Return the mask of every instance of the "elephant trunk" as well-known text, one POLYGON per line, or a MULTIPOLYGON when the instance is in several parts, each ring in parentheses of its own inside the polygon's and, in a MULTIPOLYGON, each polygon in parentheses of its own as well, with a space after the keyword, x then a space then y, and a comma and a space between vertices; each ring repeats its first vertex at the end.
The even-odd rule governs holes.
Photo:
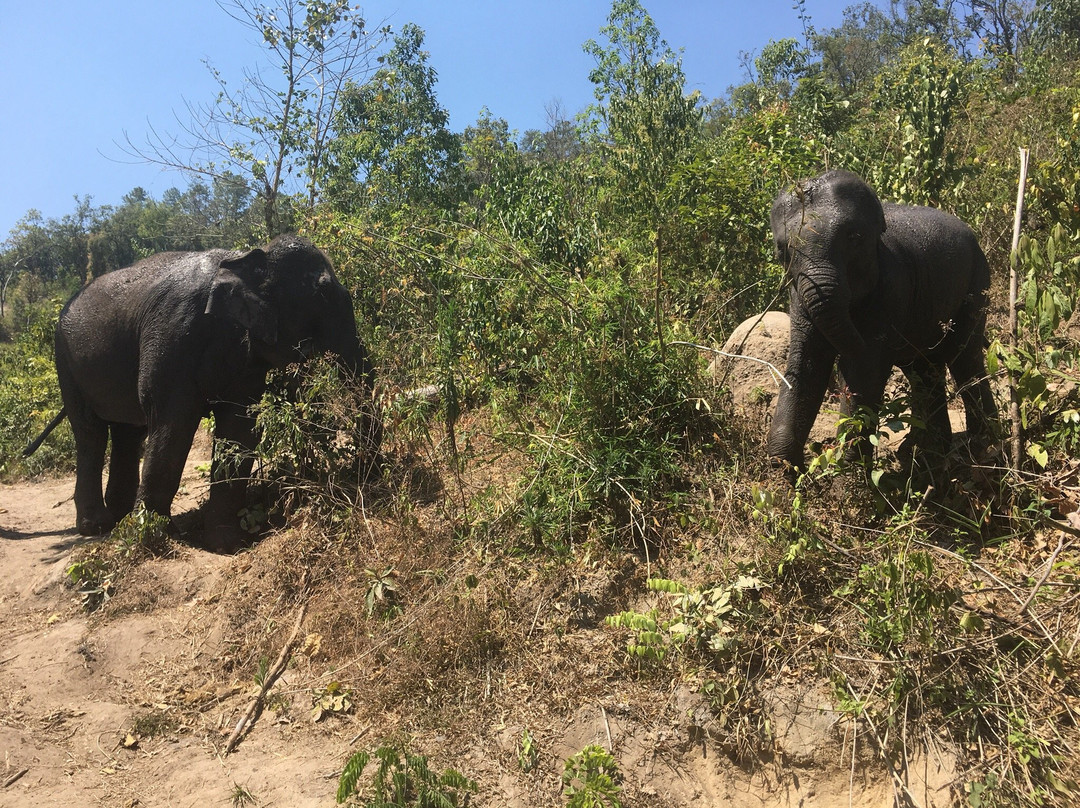
POLYGON ((868 350, 864 339, 855 326, 850 314, 851 292, 841 273, 834 265, 816 264, 795 273, 795 289, 811 321, 839 354, 852 357, 864 356, 868 350))
POLYGON ((357 335, 355 318, 351 299, 343 288, 333 292, 320 332, 315 336, 319 351, 335 354, 341 367, 367 384, 370 390, 374 386, 374 372, 367 350, 357 335))
POLYGON ((786 377, 789 387, 782 387, 767 439, 767 450, 770 456, 798 468, 803 467, 803 449, 823 399, 837 354, 856 355, 867 350, 865 342, 852 321, 850 312, 851 294, 842 274, 831 264, 822 261, 793 269, 792 311, 804 313, 800 318, 793 315, 786 377))

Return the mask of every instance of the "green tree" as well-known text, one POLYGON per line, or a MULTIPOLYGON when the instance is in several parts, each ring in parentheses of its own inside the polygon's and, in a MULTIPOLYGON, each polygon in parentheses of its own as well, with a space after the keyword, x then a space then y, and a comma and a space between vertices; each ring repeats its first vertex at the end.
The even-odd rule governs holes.
POLYGON ((821 67, 824 79, 839 89, 845 97, 854 97, 871 89, 873 80, 897 51, 898 45, 887 15, 873 3, 865 2, 844 9, 842 26, 816 33, 812 37, 813 48, 821 55, 821 67))
POLYGON ((428 63, 428 53, 422 49, 425 32, 415 24, 407 24, 394 39, 394 44, 371 79, 362 85, 350 84, 344 91, 336 119, 327 172, 328 192, 333 203, 344 210, 361 210, 370 205, 395 208, 408 204, 431 204, 444 207, 452 202, 455 179, 462 157, 461 139, 448 129, 449 113, 438 103, 435 91, 437 73, 428 63))
POLYGON ((521 145, 522 151, 536 159, 548 162, 567 161, 573 160, 582 154, 584 149, 580 130, 572 121, 567 118, 560 103, 556 101, 548 104, 545 108, 547 119, 547 130, 529 130, 522 136, 521 145))
POLYGON ((1065 64, 1080 58, 1080 0, 1040 0, 1031 14, 1030 55, 1022 58, 1026 64, 1033 65, 1039 60, 1065 64))
POLYGON ((959 156, 948 147, 952 124, 958 113, 962 112, 965 95, 964 66, 949 48, 928 38, 905 49, 894 66, 881 76, 880 89, 874 102, 891 120, 889 149, 894 159, 876 161, 868 167, 872 182, 887 198, 907 203, 940 205, 944 197, 954 189, 959 181, 961 168, 959 156))
POLYGON ((228 15, 258 36, 266 47, 271 70, 246 70, 238 88, 233 87, 219 71, 208 65, 220 89, 213 103, 187 104, 190 120, 181 135, 161 134, 152 128, 144 146, 126 140, 127 152, 150 162, 210 178, 248 177, 260 204, 266 237, 272 237, 287 228, 289 212, 286 196, 296 192, 310 210, 319 201, 332 125, 345 87, 371 71, 370 58, 387 30, 369 31, 358 9, 347 0, 284 0, 269 6, 254 0, 231 0, 222 6, 228 15))
POLYGON ((516 174, 523 169, 523 157, 514 142, 508 123, 503 119, 493 117, 485 107, 474 124, 466 128, 461 138, 462 150, 462 170, 464 187, 472 198, 506 176, 516 174))
POLYGON ((679 160, 700 137, 702 118, 697 91, 686 95, 681 59, 661 37, 653 21, 638 0, 615 0, 606 26, 599 31, 606 41, 606 46, 590 39, 583 48, 597 62, 589 76, 597 103, 590 110, 591 125, 600 156, 615 174, 615 187, 612 199, 614 208, 632 216, 643 216, 646 223, 656 228, 660 217, 662 191, 679 160))

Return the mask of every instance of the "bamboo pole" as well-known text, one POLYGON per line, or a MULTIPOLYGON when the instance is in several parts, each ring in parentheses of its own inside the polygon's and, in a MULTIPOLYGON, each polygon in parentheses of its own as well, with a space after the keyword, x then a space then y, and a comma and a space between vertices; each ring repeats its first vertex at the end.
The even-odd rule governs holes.
MULTIPOLYGON (((1020 176, 1018 186, 1010 260, 1010 284, 1009 331, 1011 346, 1014 350, 1018 347, 1018 320, 1017 315, 1018 299, 1018 250, 1028 169, 1029 150, 1025 147, 1019 149, 1020 159, 1020 176)), ((1009 387, 1010 399, 1011 443, 1011 461, 1013 469, 1020 469, 1022 451, 1021 424, 1016 374, 1010 373, 1009 387)))

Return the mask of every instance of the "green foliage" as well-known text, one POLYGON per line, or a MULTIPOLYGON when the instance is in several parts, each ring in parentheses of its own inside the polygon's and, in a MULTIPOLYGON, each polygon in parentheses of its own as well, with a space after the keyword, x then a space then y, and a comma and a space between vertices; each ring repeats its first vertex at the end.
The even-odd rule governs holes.
POLYGON ((436 72, 428 63, 428 53, 422 50, 424 33, 418 26, 408 23, 394 39, 393 48, 380 60, 384 65, 362 86, 351 84, 345 89, 334 124, 336 136, 330 145, 331 158, 327 167, 327 194, 338 209, 357 211, 372 205, 389 211, 404 205, 447 207, 452 202, 455 177, 462 159, 461 138, 447 129, 449 113, 438 104, 435 94, 436 72))
POLYGON ((607 48, 592 40, 584 44, 585 51, 597 62, 590 74, 598 104, 591 110, 597 132, 600 156, 615 178, 609 203, 617 215, 640 219, 646 227, 656 227, 661 219, 661 195, 676 164, 700 136, 702 113, 698 108, 698 93, 685 94, 681 58, 662 40, 652 19, 638 0, 614 0, 607 24, 600 32, 607 39, 607 48))
POLYGON ((522 731, 521 739, 519 739, 517 753, 518 763, 521 771, 527 773, 533 771, 538 764, 539 758, 539 753, 534 738, 527 728, 522 731))
POLYGON ((590 745, 566 761, 562 778, 564 795, 567 799, 566 808, 621 808, 621 778, 617 762, 611 754, 598 745, 590 745))
POLYGON ((104 559, 95 555, 90 555, 84 558, 73 561, 64 571, 70 585, 76 588, 81 598, 83 607, 88 612, 92 612, 104 605, 115 592, 113 579, 114 571, 104 559))
POLYGON ((169 537, 170 519, 147 509, 143 503, 139 502, 133 511, 122 518, 113 529, 110 538, 123 558, 130 558, 138 554, 159 555, 166 551, 169 545, 169 537))
POLYGON ((381 569, 364 568, 364 573, 368 580, 365 601, 368 617, 372 616, 378 607, 384 614, 390 615, 400 612, 397 602, 398 584, 394 566, 381 569))
POLYGON ((854 578, 840 587, 836 594, 853 604, 862 617, 862 636, 868 650, 887 658, 901 657, 915 649, 922 653, 933 653, 941 633, 939 629, 949 620, 949 610, 959 598, 959 593, 948 587, 943 587, 932 557, 927 551, 903 551, 871 564, 863 564, 854 578))
POLYGON ((324 689, 313 694, 312 701, 311 718, 313 722, 318 722, 328 715, 340 716, 351 712, 353 708, 353 701, 352 690, 335 681, 328 684, 324 689))
POLYGON ((250 789, 238 783, 234 782, 233 787, 230 792, 229 799, 234 808, 248 808, 248 806, 253 806, 257 804, 256 799, 250 789))
POLYGON ((551 538, 556 545, 572 543, 581 528, 605 524, 617 536, 644 537, 651 517, 671 491, 679 487, 679 456, 699 434, 710 434, 712 423, 708 413, 694 406, 691 390, 697 371, 696 356, 665 349, 647 286, 648 276, 632 271, 617 254, 614 265, 582 278, 560 277, 558 298, 538 301, 530 334, 545 350, 537 355, 536 379, 543 394, 530 418, 543 424, 521 430, 528 439, 527 448, 537 467, 535 479, 521 501, 534 539, 543 541, 546 529, 557 531, 551 538), (544 517, 547 527, 540 526, 534 516, 544 517))
POLYGON ((168 518, 147 510, 142 503, 138 503, 135 509, 118 523, 107 539, 90 545, 75 553, 64 573, 70 585, 77 588, 84 609, 89 612, 95 611, 105 604, 116 592, 118 584, 127 570, 147 557, 161 555, 168 551, 170 544, 168 518))
POLYGON ((1075 301, 1080 290, 1080 250, 1077 246, 1077 234, 1070 235, 1059 224, 1042 243, 1025 235, 1021 240, 1016 257, 1023 281, 1018 293, 1018 302, 1023 305, 1018 312, 1018 341, 1014 348, 995 340, 987 354, 988 371, 995 375, 1000 368, 1008 371, 1017 392, 1022 427, 1028 442, 1026 452, 1040 468, 1046 468, 1052 452, 1058 452, 1065 457, 1072 457, 1080 447, 1080 401, 1076 393, 1080 380, 1080 342, 1075 334, 1070 337, 1061 335, 1062 324, 1073 316, 1075 301))
POLYGON ((797 486, 788 508, 778 501, 774 492, 755 484, 751 488, 751 516, 761 521, 772 540, 785 550, 777 568, 777 575, 782 576, 793 567, 797 570, 819 563, 826 548, 824 527, 810 515, 801 487, 797 486))
POLYGON ((815 50, 821 54, 822 71, 826 80, 848 97, 856 97, 865 92, 872 86, 873 80, 896 50, 897 44, 889 19, 885 12, 872 3, 865 2, 844 8, 842 26, 815 33, 813 37, 815 50))
POLYGON ((372 440, 377 433, 379 416, 369 389, 360 380, 343 378, 336 362, 331 357, 320 357, 305 364, 274 373, 255 412, 260 439, 256 452, 269 479, 290 482, 296 490, 309 492, 315 500, 330 504, 352 501, 358 489, 373 474, 378 458, 372 440))
POLYGON ((23 459, 20 453, 62 407, 53 357, 53 338, 55 323, 61 305, 59 299, 46 298, 27 311, 23 327, 15 340, 9 343, 0 342, 0 476, 38 473, 45 469, 69 469, 73 467, 74 453, 73 438, 66 422, 55 430, 33 456, 23 459))
POLYGON ((459 808, 468 804, 470 794, 478 792, 477 784, 453 769, 446 769, 440 775, 431 771, 424 756, 412 754, 395 746, 379 746, 373 755, 365 751, 356 752, 346 763, 340 776, 336 802, 343 803, 350 800, 364 808, 459 808), (367 789, 361 789, 360 780, 372 757, 378 762, 367 789))
POLYGON ((1054 93, 1058 115, 1043 113, 1049 119, 1051 143, 1046 148, 1035 151, 1036 158, 1029 182, 1029 194, 1037 209, 1042 211, 1048 221, 1061 224, 1071 235, 1080 232, 1080 136, 1080 91, 1077 87, 1060 88, 1054 93), (1049 155, 1039 161, 1039 152, 1049 155), (1060 104, 1067 99, 1070 103, 1060 104))
POLYGON ((674 171, 666 192, 674 213, 661 244, 670 316, 685 320, 693 333, 715 334, 719 340, 747 316, 778 306, 783 275, 781 268, 772 261, 774 252, 768 214, 775 196, 789 181, 812 174, 821 159, 822 144, 807 136, 789 109, 770 108, 733 120, 724 132, 674 171))
POLYGON ((648 590, 669 595, 669 616, 661 617, 659 608, 643 613, 628 611, 605 618, 609 627, 628 629, 633 632, 627 643, 627 653, 633 659, 660 663, 671 652, 697 652, 715 661, 730 659, 738 646, 737 623, 753 613, 764 584, 754 576, 740 575, 733 584, 710 586, 692 590, 673 580, 652 578, 647 581, 648 590))
POLYGON ((890 160, 882 161, 878 155, 867 177, 885 199, 912 204, 939 204, 955 190, 962 177, 954 149, 949 148, 950 131, 964 92, 964 69, 953 53, 929 37, 906 49, 892 68, 881 75, 875 105, 893 116, 892 122, 899 137, 889 144, 890 160))

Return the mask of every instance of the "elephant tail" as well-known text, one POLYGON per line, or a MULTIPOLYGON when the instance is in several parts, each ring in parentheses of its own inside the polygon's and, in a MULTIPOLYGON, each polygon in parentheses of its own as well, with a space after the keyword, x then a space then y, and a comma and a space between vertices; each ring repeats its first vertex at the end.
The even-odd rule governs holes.
POLYGON ((52 431, 61 423, 66 416, 66 410, 62 407, 55 417, 49 423, 38 437, 33 440, 22 452, 22 457, 28 457, 34 453, 41 445, 52 431))

